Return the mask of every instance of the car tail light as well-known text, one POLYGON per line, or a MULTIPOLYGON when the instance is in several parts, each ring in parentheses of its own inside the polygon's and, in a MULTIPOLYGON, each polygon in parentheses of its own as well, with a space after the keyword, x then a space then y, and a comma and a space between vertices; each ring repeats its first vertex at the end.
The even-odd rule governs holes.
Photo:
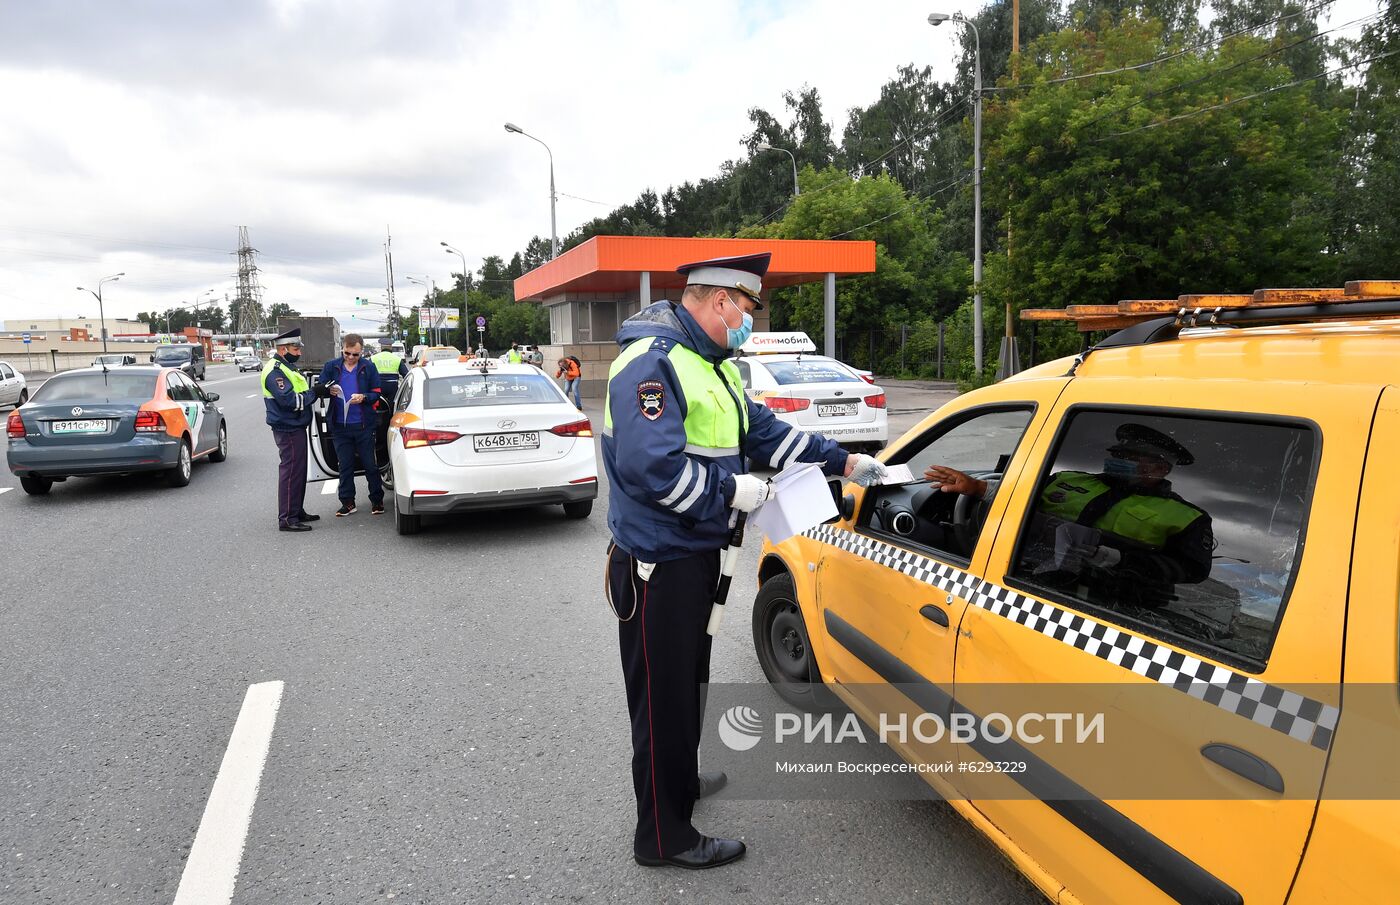
POLYGON ((562 437, 593 437, 590 420, 586 418, 581 420, 550 428, 550 432, 562 437))
POLYGON ((164 432, 166 428, 163 417, 159 411, 141 410, 136 413, 135 426, 135 432, 164 432))
POLYGON ((23 439, 26 435, 26 431, 22 419, 18 410, 14 410, 10 414, 7 420, 7 437, 14 439, 23 439))
POLYGON ((461 438, 462 434, 452 431, 405 427, 400 432, 405 448, 413 448, 451 443, 461 438))
POLYGON ((874 385, 875 382, 872 375, 862 373, 858 375, 868 384, 874 385))
POLYGON ((808 409, 812 403, 809 399, 792 397, 770 396, 763 400, 765 405, 772 411, 778 413, 791 413, 808 409))
POLYGON ((883 409, 887 407, 887 399, 885 393, 880 393, 865 397, 865 402, 870 408, 883 409))

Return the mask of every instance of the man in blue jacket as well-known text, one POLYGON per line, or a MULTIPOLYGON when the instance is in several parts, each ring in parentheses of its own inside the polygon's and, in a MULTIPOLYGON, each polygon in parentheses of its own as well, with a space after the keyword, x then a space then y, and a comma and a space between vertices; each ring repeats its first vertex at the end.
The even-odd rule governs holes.
POLYGON ((364 470, 373 515, 384 513, 384 495, 381 476, 375 455, 375 409, 382 396, 380 376, 373 363, 363 357, 363 341, 360 335, 352 333, 343 337, 341 358, 327 362, 320 373, 320 384, 327 387, 331 397, 329 422, 338 462, 340 507, 336 513, 337 518, 355 513, 355 473, 357 466, 364 470))
POLYGON ((749 337, 770 255, 766 253, 700 262, 678 268, 688 279, 681 303, 657 302, 625 321, 616 338, 623 350, 610 368, 602 454, 610 484, 608 594, 620 623, 620 644, 632 726, 632 770, 638 815, 633 854, 637 864, 702 869, 729 863, 745 854, 742 841, 704 836, 690 823, 694 801, 725 783, 724 774, 697 775, 704 684, 708 682, 711 639, 706 630, 732 511, 751 512, 767 498, 768 484, 745 472, 749 457, 779 470, 797 463, 819 463, 823 471, 867 485, 879 482, 884 466, 869 456, 848 454, 829 438, 797 431, 745 397, 737 368, 727 359, 749 337))
POLYGON ((266 412, 266 423, 270 426, 279 455, 278 504, 278 523, 280 531, 303 532, 313 530, 309 522, 320 518, 304 511, 304 499, 307 476, 307 431, 313 412, 314 400, 328 395, 323 386, 310 387, 306 378, 296 368, 300 358, 302 343, 300 328, 296 328, 279 335, 274 341, 276 354, 264 366, 260 376, 266 412))

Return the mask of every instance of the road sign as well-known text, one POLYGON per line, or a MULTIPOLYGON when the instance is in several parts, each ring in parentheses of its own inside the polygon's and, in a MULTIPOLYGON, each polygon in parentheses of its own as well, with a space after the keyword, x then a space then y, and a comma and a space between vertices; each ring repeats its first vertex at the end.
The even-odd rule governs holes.
POLYGON ((460 309, 422 307, 420 315, 420 323, 424 326, 437 329, 450 328, 456 328, 460 322, 460 309))
POLYGON ((484 329, 487 323, 486 318, 482 316, 478 316, 475 320, 476 326, 480 329, 484 329))
POLYGON ((22 340, 25 345, 31 344, 32 339, 31 334, 27 333, 22 333, 22 340))

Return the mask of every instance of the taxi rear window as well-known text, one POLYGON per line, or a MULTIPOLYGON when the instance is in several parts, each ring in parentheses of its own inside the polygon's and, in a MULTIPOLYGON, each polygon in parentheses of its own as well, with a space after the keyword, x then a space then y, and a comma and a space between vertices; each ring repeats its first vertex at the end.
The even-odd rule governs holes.
POLYGON ((861 382, 860 378, 837 362, 825 361, 791 361, 789 362, 765 362, 764 366, 780 385, 844 382, 861 382))
POLYGON ((155 375, 150 373, 140 374, 85 373, 51 377, 34 392, 33 401, 37 403, 72 401, 143 402, 153 398, 155 383, 155 375))
POLYGON ((426 408, 450 408, 476 406, 558 403, 562 399, 552 382, 542 375, 516 374, 469 374, 428 379, 423 402, 426 408))

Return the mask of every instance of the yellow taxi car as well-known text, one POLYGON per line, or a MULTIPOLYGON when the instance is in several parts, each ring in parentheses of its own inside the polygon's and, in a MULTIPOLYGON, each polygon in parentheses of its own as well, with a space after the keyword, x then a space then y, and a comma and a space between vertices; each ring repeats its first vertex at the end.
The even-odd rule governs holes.
POLYGON ((763 549, 753 617, 755 648, 767 678, 786 699, 800 704, 833 695, 873 726, 892 696, 942 714, 1028 709, 1035 694, 1070 689, 1105 713, 1132 763, 1012 742, 888 742, 908 762, 949 755, 959 770, 920 774, 1049 898, 1060 903, 1298 903, 1400 900, 1400 619, 1400 283, 1384 299, 1331 292, 1306 304, 1235 308, 1150 320, 1114 334, 1079 356, 1047 363, 943 405, 879 455, 887 465, 908 464, 913 482, 842 489, 838 519, 763 549), (992 761, 1020 764, 1020 770, 983 770, 992 761), (1116 765, 1134 782, 1106 781, 1116 765))

